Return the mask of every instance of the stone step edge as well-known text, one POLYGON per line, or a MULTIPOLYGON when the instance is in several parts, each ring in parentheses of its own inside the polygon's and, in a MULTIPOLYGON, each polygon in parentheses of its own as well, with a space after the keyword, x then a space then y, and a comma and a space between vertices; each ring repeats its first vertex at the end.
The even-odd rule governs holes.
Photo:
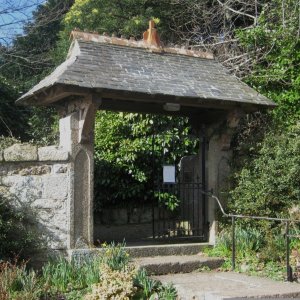
MULTIPOLYGON (((159 245, 135 246, 126 246, 125 249, 132 258, 151 257, 157 256, 186 255, 195 255, 202 251, 205 247, 213 247, 208 243, 197 243, 195 244, 181 244, 159 245)), ((94 247, 96 248, 83 248, 68 250, 68 258, 81 258, 93 256, 105 251, 105 248, 100 248, 94 247)))
POLYGON ((126 246, 126 250, 129 254, 130 256, 134 258, 143 257, 166 256, 177 255, 193 255, 197 254, 203 250, 203 249, 208 247, 212 247, 212 245, 208 243, 196 243, 192 244, 181 244, 159 245, 137 246, 126 246))
POLYGON ((203 258, 198 260, 194 260, 186 261, 182 263, 180 261, 180 256, 178 262, 172 262, 152 263, 148 263, 144 264, 136 261, 136 265, 140 268, 144 268, 149 275, 162 275, 180 273, 190 273, 195 271, 199 271, 203 268, 209 268, 209 270, 214 270, 219 268, 224 263, 224 259, 220 258, 203 258))

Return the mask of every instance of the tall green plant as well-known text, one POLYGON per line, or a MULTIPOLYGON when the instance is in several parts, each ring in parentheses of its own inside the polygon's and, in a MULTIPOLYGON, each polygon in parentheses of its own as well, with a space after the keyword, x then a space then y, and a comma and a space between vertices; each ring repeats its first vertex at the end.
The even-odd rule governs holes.
POLYGON ((115 271, 121 270, 125 268, 128 264, 130 260, 128 252, 125 249, 125 243, 120 244, 116 244, 113 242, 112 244, 106 245, 107 244, 102 245, 104 250, 105 250, 105 254, 103 258, 103 263, 104 263, 111 269, 115 271))
POLYGON ((49 287, 50 292, 70 292, 73 290, 81 290, 86 288, 100 281, 101 271, 99 267, 103 259, 99 256, 78 260, 74 259, 70 262, 63 257, 59 257, 58 259, 50 260, 42 269, 42 282, 44 286, 49 287))

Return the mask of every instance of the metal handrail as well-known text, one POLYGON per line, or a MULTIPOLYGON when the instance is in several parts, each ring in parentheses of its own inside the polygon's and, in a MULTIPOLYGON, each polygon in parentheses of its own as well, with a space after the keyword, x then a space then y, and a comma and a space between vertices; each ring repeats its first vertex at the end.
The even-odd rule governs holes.
POLYGON ((286 222, 285 234, 284 234, 286 242, 286 267, 287 281, 293 282, 292 268, 290 265, 290 237, 300 237, 300 236, 292 235, 289 233, 290 223, 294 222, 295 223, 300 223, 300 220, 296 220, 285 218, 279 218, 260 216, 256 216, 236 214, 226 213, 218 197, 212 194, 212 192, 202 191, 201 192, 209 197, 210 197, 216 201, 224 217, 232 218, 232 270, 236 269, 235 268, 236 254, 236 250, 235 227, 235 218, 251 219, 262 220, 282 222, 286 222))
POLYGON ((300 220, 283 218, 278 218, 262 216, 255 216, 243 215, 227 213, 224 210, 218 197, 210 193, 206 192, 204 192, 206 195, 216 200, 223 215, 223 216, 227 217, 244 218, 252 219, 265 220, 273 221, 288 222, 293 222, 300 223, 300 220))

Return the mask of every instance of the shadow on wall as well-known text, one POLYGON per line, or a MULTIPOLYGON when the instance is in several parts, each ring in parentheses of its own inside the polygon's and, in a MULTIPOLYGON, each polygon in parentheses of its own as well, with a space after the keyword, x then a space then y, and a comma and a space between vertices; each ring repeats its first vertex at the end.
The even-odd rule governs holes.
POLYGON ((33 189, 32 191, 29 186, 26 190, 26 202, 22 201, 18 194, 19 193, 11 193, 8 187, 0 186, 0 258, 3 260, 15 260, 15 259, 28 261, 30 267, 40 268, 49 258, 58 254, 66 254, 62 251, 50 250, 47 247, 51 239, 51 243, 59 242, 59 236, 55 234, 55 231, 52 231, 48 224, 43 222, 41 215, 41 211, 36 204, 36 195, 33 189))

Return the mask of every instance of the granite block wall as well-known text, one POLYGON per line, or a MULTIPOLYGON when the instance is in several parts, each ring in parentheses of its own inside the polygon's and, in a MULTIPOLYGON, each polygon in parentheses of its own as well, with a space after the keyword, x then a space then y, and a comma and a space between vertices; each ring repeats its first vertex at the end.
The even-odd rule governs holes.
POLYGON ((70 170, 69 153, 55 146, 43 147, 39 147, 29 144, 16 144, 8 148, 0 151, 0 193, 10 195, 14 205, 22 211, 22 209, 30 210, 34 219, 33 223, 37 230, 36 231, 45 242, 45 248, 53 250, 66 250, 69 238, 69 227, 68 208, 70 200, 70 170))

